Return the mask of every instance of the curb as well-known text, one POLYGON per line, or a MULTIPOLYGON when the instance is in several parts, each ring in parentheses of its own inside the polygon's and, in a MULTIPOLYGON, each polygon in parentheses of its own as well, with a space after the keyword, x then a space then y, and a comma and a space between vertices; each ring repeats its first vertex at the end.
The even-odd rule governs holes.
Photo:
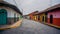
MULTIPOLYGON (((58 29, 60 29, 60 26, 52 25, 54 24, 43 23, 43 24, 54 27, 58 29)), ((34 19, 33 21, 35 21, 34 19)), ((37 22, 39 22, 38 20, 37 22)))
POLYGON ((8 27, 0 28, 0 30, 5 30, 15 28, 19 27, 22 23, 22 21, 23 19, 20 20, 15 23, 16 24, 8 25, 8 27))
POLYGON ((56 28, 60 29, 60 26, 57 26, 52 24, 44 23, 45 24, 56 28))

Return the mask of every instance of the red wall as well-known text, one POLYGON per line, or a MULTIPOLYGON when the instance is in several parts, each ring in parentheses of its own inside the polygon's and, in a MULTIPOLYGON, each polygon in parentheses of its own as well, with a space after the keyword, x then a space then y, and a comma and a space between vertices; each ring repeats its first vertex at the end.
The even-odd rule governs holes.
POLYGON ((33 14, 29 15, 31 20, 33 20, 33 15, 31 15, 33 14))
POLYGON ((60 26, 60 18, 54 18, 53 20, 53 24, 59 26, 60 26))
MULTIPOLYGON (((53 25, 55 25, 60 26, 60 18, 53 18, 53 25)), ((48 22, 50 25, 50 18, 48 18, 48 22)))
POLYGON ((50 16, 52 13, 53 17, 53 25, 60 26, 60 10, 58 9, 56 10, 55 10, 52 12, 48 12, 48 16, 47 14, 48 19, 47 22, 50 23, 50 16))

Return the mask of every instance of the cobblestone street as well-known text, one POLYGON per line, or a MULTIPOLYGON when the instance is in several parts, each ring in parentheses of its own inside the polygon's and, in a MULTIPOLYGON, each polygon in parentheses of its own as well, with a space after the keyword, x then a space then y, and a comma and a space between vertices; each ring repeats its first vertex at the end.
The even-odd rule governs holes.
POLYGON ((42 24, 38 22, 33 21, 31 20, 23 19, 23 21, 20 27, 14 29, 10 29, 2 31, 0 31, 0 34, 60 34, 60 30, 57 29, 46 25, 42 24))

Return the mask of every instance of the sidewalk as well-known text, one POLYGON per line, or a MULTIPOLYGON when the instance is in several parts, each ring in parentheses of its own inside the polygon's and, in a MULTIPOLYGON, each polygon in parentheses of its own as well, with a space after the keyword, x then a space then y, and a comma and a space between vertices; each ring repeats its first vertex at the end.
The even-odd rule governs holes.
POLYGON ((52 25, 54 24, 44 23, 45 24, 56 28, 60 29, 60 26, 52 25))
POLYGON ((4 30, 8 29, 15 28, 20 26, 22 22, 22 19, 20 20, 14 24, 10 25, 3 25, 3 27, 0 27, 0 30, 4 30))

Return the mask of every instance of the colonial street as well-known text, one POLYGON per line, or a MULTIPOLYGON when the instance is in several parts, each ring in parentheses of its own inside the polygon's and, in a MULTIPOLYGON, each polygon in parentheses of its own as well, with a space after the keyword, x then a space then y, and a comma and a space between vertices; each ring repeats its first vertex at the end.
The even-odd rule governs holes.
POLYGON ((38 22, 26 19, 23 19, 23 21, 20 27, 14 29, 10 29, 2 31, 0 31, 0 34, 60 34, 60 30, 50 26, 48 26, 38 22))

